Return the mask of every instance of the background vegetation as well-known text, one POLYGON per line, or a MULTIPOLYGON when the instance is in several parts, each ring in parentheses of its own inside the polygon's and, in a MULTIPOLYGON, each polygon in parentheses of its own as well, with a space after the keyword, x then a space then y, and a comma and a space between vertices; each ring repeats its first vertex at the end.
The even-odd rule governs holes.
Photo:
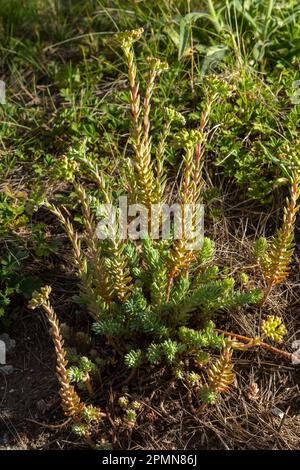
MULTIPOLYGON (((109 187, 114 197, 122 190, 124 161, 131 151, 127 144, 130 125, 130 96, 126 66, 121 49, 112 38, 116 32, 144 27, 144 33, 135 48, 143 92, 148 69, 147 56, 156 56, 170 65, 156 83, 151 116, 151 130, 154 148, 158 143, 165 117, 165 109, 172 107, 184 117, 186 130, 197 129, 208 100, 213 99, 207 126, 207 136, 203 169, 206 236, 214 242, 213 268, 218 270, 221 281, 231 276, 238 291, 264 288, 264 279, 253 255, 253 242, 261 236, 277 235, 277 250, 284 230, 283 206, 290 190, 292 176, 299 172, 299 64, 300 38, 299 5, 297 1, 246 0, 218 1, 161 0, 157 1, 111 0, 0 0, 0 78, 6 82, 6 104, 0 106, 0 327, 17 341, 16 349, 8 359, 15 367, 14 373, 6 377, 9 385, 3 389, 5 404, 0 411, 7 441, 2 444, 24 448, 72 447, 85 444, 63 427, 51 429, 53 422, 64 420, 59 407, 53 355, 46 322, 26 306, 33 293, 47 283, 52 285, 55 305, 71 354, 93 358, 93 352, 98 351, 97 404, 107 412, 108 420, 92 431, 103 446, 139 448, 297 448, 299 441, 298 419, 299 393, 295 368, 261 350, 236 354, 237 376, 230 397, 200 415, 196 413, 198 377, 178 377, 168 364, 151 369, 151 377, 146 381, 147 369, 140 368, 137 381, 126 383, 130 372, 111 344, 94 337, 78 287, 70 245, 59 223, 43 205, 46 198, 57 205, 64 205, 76 229, 80 230, 83 219, 80 201, 72 183, 79 175, 92 201, 100 196, 88 168, 77 163, 84 142, 89 161, 104 175, 110 175, 109 187), (286 427, 271 413, 275 406, 286 412, 286 427), (31 402, 23 394, 8 394, 21 383, 31 394, 31 402), (26 352, 25 362, 19 356, 23 347, 26 352), (229 416, 230 431, 225 423, 229 416)), ((282 317, 288 331, 283 348, 292 353, 291 345, 299 328, 299 303, 297 296, 299 253, 297 245, 288 279, 274 289, 262 307, 231 308, 229 304, 218 315, 218 326, 253 339, 259 334, 261 321, 271 315, 282 317)), ((173 139, 183 125, 175 120, 166 150, 169 191, 182 169, 182 152, 173 139)), ((292 252, 294 224, 296 244, 300 237, 295 217, 290 226, 292 252)), ((93 366, 75 362, 73 367, 89 368, 93 366)))

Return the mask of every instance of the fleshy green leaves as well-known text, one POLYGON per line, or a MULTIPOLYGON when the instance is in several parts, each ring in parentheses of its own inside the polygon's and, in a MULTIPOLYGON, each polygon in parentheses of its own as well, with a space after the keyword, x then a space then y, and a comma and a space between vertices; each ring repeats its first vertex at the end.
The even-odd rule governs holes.
POLYGON ((201 351, 202 348, 221 349, 224 343, 224 337, 216 332, 214 323, 212 321, 208 321, 204 329, 200 331, 185 327, 179 327, 179 337, 182 342, 191 350, 201 351))
POLYGON ((261 328, 262 333, 265 337, 274 341, 280 343, 283 341, 283 337, 286 333, 286 329, 281 319, 277 316, 270 315, 266 319, 262 321, 261 328))
POLYGON ((140 350, 132 350, 126 354, 124 358, 124 361, 128 368, 135 368, 139 366, 141 364, 142 360, 142 351, 140 350))

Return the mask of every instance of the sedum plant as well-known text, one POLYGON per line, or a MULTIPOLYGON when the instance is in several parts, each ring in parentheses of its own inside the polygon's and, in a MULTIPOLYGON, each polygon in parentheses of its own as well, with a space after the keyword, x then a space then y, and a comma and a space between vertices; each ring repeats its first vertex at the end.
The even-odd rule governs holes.
MULTIPOLYGON (((81 302, 85 304, 91 318, 93 334, 104 337, 130 370, 146 365, 168 364, 178 378, 199 386, 199 399, 206 403, 214 403, 220 393, 227 392, 234 380, 232 357, 233 350, 261 346, 281 354, 280 350, 263 342, 261 338, 246 338, 216 329, 215 323, 218 313, 257 303, 262 298, 259 289, 236 288, 235 279, 222 274, 214 263, 215 253, 214 242, 205 236, 202 246, 190 251, 187 237, 175 238, 173 225, 167 239, 150 235, 141 236, 141 240, 123 239, 118 231, 105 239, 98 239, 97 227, 115 203, 114 180, 101 172, 83 147, 71 153, 83 170, 89 173, 97 185, 97 191, 92 193, 75 176, 73 180, 74 190, 82 209, 82 230, 78 233, 65 208, 46 201, 46 207, 57 217, 67 234, 72 246, 74 263, 80 288, 81 302), (184 370, 184 356, 193 358, 196 370, 184 370), (99 206, 103 211, 99 216, 99 206)), ((142 30, 120 33, 116 39, 122 47, 127 62, 131 94, 130 110, 132 122, 130 142, 130 156, 125 163, 125 171, 121 174, 118 194, 126 194, 131 203, 142 204, 149 210, 155 204, 160 210, 168 197, 168 166, 165 155, 170 139, 173 120, 182 121, 175 110, 168 109, 165 114, 165 121, 155 146, 152 140, 150 122, 151 99, 155 86, 155 78, 166 69, 166 65, 152 58, 148 61, 149 69, 144 101, 142 100, 135 62, 133 44, 142 35, 142 30)), ((50 288, 46 287, 39 293, 34 294, 31 307, 42 306, 51 325, 57 358, 57 372, 61 388, 62 405, 66 414, 75 418, 76 432, 88 436, 88 425, 92 419, 98 419, 103 415, 98 408, 91 408, 83 403, 71 382, 85 384, 89 397, 93 399, 93 362, 87 357, 68 368, 57 318, 49 302, 50 288)), ((175 144, 182 153, 181 177, 178 182, 178 193, 171 196, 182 208, 189 203, 192 223, 195 219, 196 205, 201 202, 201 191, 203 186, 202 169, 207 127, 212 100, 207 100, 198 129, 183 129, 175 135, 175 144)), ((284 332, 273 319, 265 322, 262 330, 266 337, 276 341, 284 332)), ((145 223, 148 229, 156 216, 150 210, 145 223)), ((108 232, 114 228, 109 218, 106 228, 108 232)), ((158 235, 162 227, 160 218, 158 235)))

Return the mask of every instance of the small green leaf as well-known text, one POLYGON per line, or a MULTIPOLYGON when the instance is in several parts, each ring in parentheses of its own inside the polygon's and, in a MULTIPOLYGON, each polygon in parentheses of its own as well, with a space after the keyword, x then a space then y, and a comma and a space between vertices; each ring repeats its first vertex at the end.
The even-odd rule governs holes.
POLYGON ((39 290, 42 287, 43 283, 41 279, 35 276, 29 276, 27 277, 22 279, 19 285, 19 291, 23 294, 26 299, 31 299, 32 295, 35 290, 39 290))
POLYGON ((181 18, 180 23, 180 29, 178 49, 178 60, 181 60, 186 54, 189 48, 188 46, 189 36, 190 38, 191 29, 193 22, 194 22, 200 18, 206 18, 209 16, 205 13, 197 12, 193 12, 188 14, 181 18))
POLYGON ((190 34, 190 25, 186 22, 185 18, 182 18, 180 22, 180 30, 179 41, 178 56, 178 60, 181 60, 184 55, 186 54, 188 47, 188 42, 190 34))

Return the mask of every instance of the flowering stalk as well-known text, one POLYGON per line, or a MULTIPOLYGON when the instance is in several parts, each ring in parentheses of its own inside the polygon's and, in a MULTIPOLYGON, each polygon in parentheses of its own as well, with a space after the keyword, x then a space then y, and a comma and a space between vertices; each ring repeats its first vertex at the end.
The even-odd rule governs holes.
POLYGON ((128 31, 117 34, 116 38, 122 49, 127 60, 129 81, 131 90, 131 99, 132 137, 135 153, 133 164, 134 171, 133 174, 133 180, 130 184, 134 189, 134 193, 130 192, 134 201, 139 203, 145 205, 150 212, 152 203, 155 203, 155 195, 154 191, 155 185, 155 180, 152 165, 151 156, 150 120, 151 98, 154 87, 156 77, 162 71, 167 69, 167 65, 157 59, 149 58, 150 70, 143 106, 144 115, 143 116, 143 125, 140 120, 141 114, 141 109, 139 89, 139 84, 137 80, 137 73, 133 49, 133 43, 139 39, 144 29, 128 31), (139 201, 135 200, 138 194, 139 201))
POLYGON ((294 227, 296 219, 296 215, 299 208, 297 205, 297 201, 299 197, 299 175, 294 174, 290 191, 290 200, 287 200, 287 205, 284 209, 283 224, 281 228, 278 232, 277 237, 272 239, 270 244, 265 253, 258 260, 263 272, 264 277, 267 285, 265 289, 263 297, 261 301, 261 305, 265 302, 272 289, 275 285, 280 284, 285 280, 289 272, 289 266, 294 250, 294 227))
POLYGON ((148 63, 150 67, 149 77, 146 89, 144 101, 144 117, 143 124, 144 131, 143 140, 143 144, 145 151, 146 165, 151 165, 151 137, 149 136, 150 132, 150 120, 151 98, 153 93, 155 82, 156 77, 163 71, 168 70, 168 65, 158 59, 151 57, 148 58, 148 63))
MULTIPOLYGON (((199 182, 198 168, 195 166, 200 164, 194 159, 196 145, 200 143, 202 139, 202 133, 198 130, 190 130, 192 131, 183 130, 178 134, 177 139, 180 145, 182 145, 185 151, 184 160, 183 176, 179 191, 181 209, 181 213, 185 215, 185 207, 190 206, 192 210, 192 218, 191 223, 194 224, 195 220, 195 210, 197 201, 195 199, 196 192, 198 189, 194 183, 199 182)), ((186 239, 186 233, 191 233, 190 229, 187 225, 187 220, 184 226, 182 223, 181 238, 174 241, 169 258, 169 277, 167 293, 167 299, 169 299, 171 289, 175 278, 183 271, 188 275, 188 269, 191 263, 195 260, 196 252, 192 251, 187 248, 187 243, 192 241, 186 239)))
POLYGON ((56 369, 57 375, 60 385, 60 393, 62 404, 62 408, 67 416, 75 416, 80 414, 84 406, 74 388, 70 383, 67 371, 67 366, 66 353, 63 347, 63 340, 60 334, 59 327, 59 323, 56 315, 49 301, 49 296, 51 292, 51 287, 47 286, 42 288, 40 292, 35 291, 29 305, 32 310, 40 306, 44 309, 51 327, 51 334, 54 344, 57 364, 56 369))
POLYGON ((63 215, 60 209, 47 201, 46 200, 45 206, 57 217, 64 229, 72 245, 74 258, 77 269, 77 273, 80 280, 81 288, 84 295, 88 302, 89 308, 89 312, 94 319, 98 319, 98 313, 97 296, 96 296, 93 288, 91 279, 87 272, 87 262, 86 258, 82 252, 81 245, 78 235, 69 219, 63 215))
POLYGON ((104 260, 101 255, 101 251, 96 234, 96 224, 90 209, 89 199, 84 188, 81 184, 75 183, 74 185, 76 193, 77 193, 81 202, 84 222, 87 234, 86 241, 88 249, 88 256, 93 268, 94 274, 94 279, 97 294, 100 295, 103 300, 109 304, 111 303, 113 290, 112 283, 109 277, 106 269, 104 260))

